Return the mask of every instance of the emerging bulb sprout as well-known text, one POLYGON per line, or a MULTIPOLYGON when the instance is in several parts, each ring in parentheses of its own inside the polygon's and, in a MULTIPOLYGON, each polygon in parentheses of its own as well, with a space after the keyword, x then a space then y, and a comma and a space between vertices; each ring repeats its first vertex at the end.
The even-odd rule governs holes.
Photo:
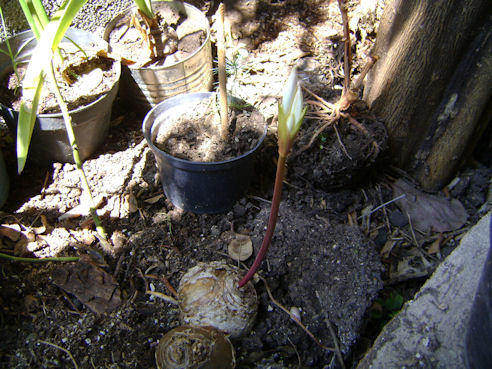
POLYGON ((278 109, 278 138, 279 156, 283 156, 285 157, 288 155, 302 123, 307 107, 303 107, 303 98, 295 67, 294 67, 289 77, 285 87, 282 100, 279 104, 278 109))
POLYGON ((258 306, 256 291, 251 283, 247 285, 242 289, 237 289, 237 284, 242 275, 239 268, 217 261, 209 263, 201 263, 187 271, 181 280, 178 289, 178 300, 181 312, 181 319, 184 324, 196 326, 211 326, 236 338, 249 331, 253 326, 258 306))
POLYGON ((231 369, 235 367, 235 358, 233 346, 227 337, 222 332, 210 327, 179 326, 166 333, 160 340, 155 353, 156 362, 158 369, 193 369, 197 368, 206 369, 214 369, 218 368, 231 369))
POLYGON ((281 197, 282 183, 284 176, 286 159, 291 149, 304 117, 307 107, 303 107, 303 100, 301 88, 297 76, 296 70, 294 67, 285 86, 282 100, 279 104, 278 125, 278 144, 279 158, 277 164, 277 168, 271 210, 266 232, 258 254, 253 264, 247 273, 239 282, 238 287, 241 288, 250 280, 260 267, 262 261, 266 255, 276 224, 280 201, 281 197))

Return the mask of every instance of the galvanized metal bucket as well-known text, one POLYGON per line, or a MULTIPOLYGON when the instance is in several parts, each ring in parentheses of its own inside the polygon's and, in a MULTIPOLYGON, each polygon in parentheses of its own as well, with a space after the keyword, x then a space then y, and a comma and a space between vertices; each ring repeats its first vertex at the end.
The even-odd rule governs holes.
MULTIPOLYGON (((145 113, 158 103, 169 97, 188 92, 210 91, 213 83, 212 64, 212 58, 209 22, 203 13, 192 5, 178 1, 162 2, 153 0, 152 4, 160 3, 160 6, 168 6, 189 18, 206 32, 206 39, 197 50, 187 57, 173 64, 157 67, 149 67, 135 68, 123 66, 120 87, 120 96, 130 102, 136 110, 145 113)), ((111 32, 119 21, 133 9, 130 8, 112 20, 105 28, 103 38, 109 42, 111 32)))

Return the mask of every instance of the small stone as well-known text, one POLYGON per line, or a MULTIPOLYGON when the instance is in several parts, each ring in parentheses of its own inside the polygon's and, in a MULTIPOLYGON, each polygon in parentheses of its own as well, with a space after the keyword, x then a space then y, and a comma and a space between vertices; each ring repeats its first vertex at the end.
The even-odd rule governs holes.
POLYGON ((391 212, 389 216, 390 221, 393 226, 399 227, 403 227, 407 225, 408 225, 408 218, 399 210, 394 210, 396 211, 391 212))

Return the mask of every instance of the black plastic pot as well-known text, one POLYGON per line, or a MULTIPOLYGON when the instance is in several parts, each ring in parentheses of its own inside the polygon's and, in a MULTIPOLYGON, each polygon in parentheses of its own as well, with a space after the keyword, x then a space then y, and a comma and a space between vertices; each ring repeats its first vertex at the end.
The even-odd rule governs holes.
POLYGON ((266 136, 266 125, 262 136, 254 148, 241 156, 229 160, 218 162, 195 162, 176 158, 162 151, 155 146, 154 142, 159 126, 165 124, 169 117, 175 116, 188 109, 199 101, 210 97, 211 92, 202 92, 179 95, 168 99, 155 106, 145 117, 142 128, 146 140, 156 158, 157 163, 164 192, 167 197, 176 207, 199 214, 210 214, 223 212, 229 210, 239 198, 244 195, 250 183, 254 169, 254 156, 266 136))
MULTIPOLYGON (((108 134, 111 116, 112 104, 117 94, 121 69, 120 62, 115 62, 116 71, 118 75, 116 82, 110 91, 95 101, 85 106, 70 111, 74 131, 81 159, 84 160, 94 153, 97 148, 102 144, 108 134)), ((61 112, 53 114, 39 114, 34 129, 27 159, 38 165, 49 165, 54 162, 73 162, 72 150, 68 140, 63 119, 61 112)), ((31 31, 26 31, 18 34, 9 39, 10 45, 14 54, 22 47, 22 51, 17 60, 21 62, 28 62, 36 44, 36 41, 31 31)), ((82 47, 89 44, 99 45, 102 49, 108 49, 108 45, 102 38, 98 37, 87 31, 72 28, 67 31, 66 36, 82 47)), ((18 112, 1 104, 0 113, 13 135, 16 135, 18 112)), ((12 71, 11 60, 5 55, 0 52, 0 78, 12 71)), ((0 48, 6 50, 6 43, 1 43, 0 48)))
POLYGON ((482 272, 472 307, 468 328, 466 335, 465 350, 465 361, 468 369, 481 369, 490 368, 492 361, 492 247, 492 218, 489 224, 489 249, 482 272))
POLYGON ((7 199, 9 190, 9 179, 5 163, 3 157, 2 151, 0 149, 0 208, 3 206, 7 199))

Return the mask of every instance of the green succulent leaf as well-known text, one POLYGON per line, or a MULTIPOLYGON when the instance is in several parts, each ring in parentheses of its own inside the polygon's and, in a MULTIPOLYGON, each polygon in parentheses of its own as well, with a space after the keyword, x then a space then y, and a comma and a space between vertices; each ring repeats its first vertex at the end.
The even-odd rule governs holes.
POLYGON ((17 152, 18 172, 20 174, 24 168, 26 162, 28 150, 32 134, 36 119, 36 110, 33 108, 38 106, 44 83, 44 76, 41 76, 36 87, 33 97, 32 103, 30 107, 24 100, 21 103, 18 120, 17 131, 17 143, 16 148, 17 152))

